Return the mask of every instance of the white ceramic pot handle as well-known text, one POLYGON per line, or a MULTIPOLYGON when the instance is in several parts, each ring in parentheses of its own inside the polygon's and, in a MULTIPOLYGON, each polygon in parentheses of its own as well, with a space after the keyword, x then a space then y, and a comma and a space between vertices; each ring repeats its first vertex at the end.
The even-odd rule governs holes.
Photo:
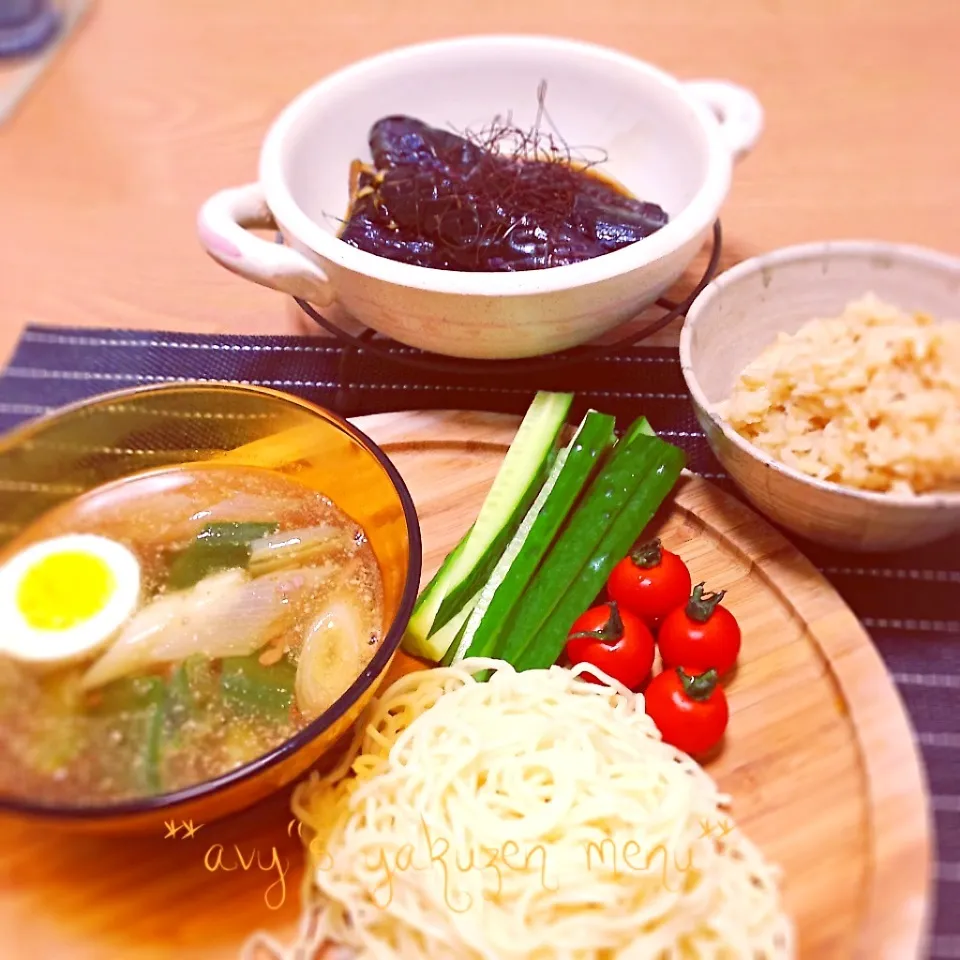
POLYGON ((326 275, 305 256, 290 247, 266 240, 251 233, 251 229, 276 229, 276 224, 259 183, 222 190, 208 199, 199 211, 197 225, 199 239, 210 256, 232 272, 257 283, 322 306, 328 305, 333 299, 332 288, 326 275))
POLYGON ((760 102, 752 92, 745 88, 724 80, 702 80, 688 82, 685 87, 698 99, 707 105, 717 117, 721 130, 735 160, 740 160, 748 154, 756 144, 762 132, 764 123, 764 113, 760 102))

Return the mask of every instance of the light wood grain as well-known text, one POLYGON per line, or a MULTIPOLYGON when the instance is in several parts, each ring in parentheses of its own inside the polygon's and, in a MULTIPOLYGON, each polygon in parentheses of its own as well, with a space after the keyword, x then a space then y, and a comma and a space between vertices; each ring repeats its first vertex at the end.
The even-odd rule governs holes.
MULTIPOLYGON (((695 579, 729 591, 726 602, 742 624, 744 643, 740 663, 729 689, 732 717, 724 749, 708 768, 733 798, 733 814, 785 874, 785 902, 800 926, 801 957, 828 960, 920 960, 929 904, 930 836, 923 778, 904 710, 869 638, 831 587, 793 547, 748 509, 701 479, 685 476, 671 505, 653 523, 657 533, 689 563, 695 579)), ((194 839, 122 841, 45 835, 11 820, 0 820, 0 925, 7 941, 33 960, 114 960, 158 960, 172 956, 189 960, 234 958, 245 935, 261 925, 289 938, 295 921, 302 863, 284 794, 230 821, 206 825, 194 839), (271 870, 274 849, 288 866, 285 901, 278 910, 270 910, 263 897, 281 898, 276 872, 271 870), (211 871, 211 845, 224 844, 224 865, 233 872, 211 871), (238 852, 251 867, 238 868, 238 852)), ((427 579, 472 521, 515 430, 516 418, 484 414, 419 413, 377 415, 356 421, 389 453, 409 486, 420 515, 425 549, 423 575, 427 579)), ((420 665, 401 656, 394 661, 392 677, 420 665)))
MULTIPOLYGON (((743 0, 531 1, 422 0, 418 3, 280 0, 98 0, 86 22, 10 123, 0 128, 0 185, 5 230, 0 257, 0 359, 5 357, 26 322, 213 331, 293 333, 303 328, 300 313, 285 298, 234 277, 206 258, 193 234, 198 204, 220 187, 254 180, 260 140, 283 104, 319 77, 357 58, 409 42, 473 32, 544 32, 608 44, 657 63, 684 78, 723 76, 755 89, 767 110, 767 129, 756 152, 739 169, 722 217, 726 233, 725 265, 787 243, 852 236, 905 241, 960 252, 955 213, 960 206, 960 103, 954 94, 960 5, 951 0, 743 0)), ((661 342, 676 342, 676 324, 661 342)))

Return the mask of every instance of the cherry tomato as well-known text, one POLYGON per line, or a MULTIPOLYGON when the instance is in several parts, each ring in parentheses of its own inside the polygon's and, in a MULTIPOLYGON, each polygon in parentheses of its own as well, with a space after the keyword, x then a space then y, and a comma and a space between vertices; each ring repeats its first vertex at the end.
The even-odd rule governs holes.
POLYGON ((683 561, 675 554, 662 548, 659 539, 636 548, 613 568, 607 583, 608 596, 619 603, 622 609, 628 610, 643 619, 651 629, 656 629, 665 616, 688 600, 691 589, 691 576, 683 561))
MULTIPOLYGON (((565 650, 566 657, 572 666, 582 663, 589 663, 632 690, 637 689, 649 676, 654 661, 655 647, 653 636, 642 620, 626 610, 620 610, 616 602, 612 601, 590 609, 573 623, 565 650)), ((596 682, 600 682, 586 673, 583 678, 596 682)))
POLYGON ((667 668, 652 680, 644 694, 646 711, 660 731, 664 741, 692 756, 701 755, 709 751, 721 740, 729 720, 729 709, 724 691, 718 684, 717 671, 709 670, 704 672, 683 667, 667 668))
POLYGON ((702 582, 695 587, 687 603, 671 612, 661 625, 658 635, 658 643, 664 668, 685 665, 700 672, 714 668, 721 677, 731 670, 736 662, 741 644, 741 631, 734 616, 719 604, 726 592, 704 594, 702 582))

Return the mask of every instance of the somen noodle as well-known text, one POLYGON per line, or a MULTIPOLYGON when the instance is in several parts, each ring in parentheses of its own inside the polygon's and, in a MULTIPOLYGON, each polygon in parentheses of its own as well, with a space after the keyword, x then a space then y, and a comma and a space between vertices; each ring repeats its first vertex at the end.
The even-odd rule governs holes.
POLYGON ((617 686, 581 682, 578 672, 557 668, 519 673, 500 661, 469 660, 452 667, 412 673, 395 682, 371 707, 346 758, 334 772, 301 784, 293 803, 309 837, 308 905, 300 944, 284 956, 310 959, 321 942, 338 945, 333 957, 459 960, 674 958, 790 958, 796 953, 792 924, 782 910, 775 871, 723 810, 728 800, 701 766, 662 741, 639 696, 617 686), (478 682, 473 675, 492 667, 490 682, 478 682))

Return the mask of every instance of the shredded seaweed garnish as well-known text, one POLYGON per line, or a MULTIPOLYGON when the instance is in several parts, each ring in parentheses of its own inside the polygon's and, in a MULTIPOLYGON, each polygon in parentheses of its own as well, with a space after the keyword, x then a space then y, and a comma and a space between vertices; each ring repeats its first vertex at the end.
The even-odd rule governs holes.
POLYGON ((443 130, 406 116, 384 117, 373 125, 369 138, 373 164, 356 161, 351 168, 351 208, 340 238, 361 250, 420 266, 463 271, 515 271, 559 266, 589 259, 634 243, 665 225, 668 216, 659 206, 636 199, 611 181, 598 175, 595 168, 607 159, 602 149, 575 149, 561 136, 546 109, 546 82, 538 88, 538 108, 534 124, 526 130, 515 123, 510 113, 477 130, 443 130))

